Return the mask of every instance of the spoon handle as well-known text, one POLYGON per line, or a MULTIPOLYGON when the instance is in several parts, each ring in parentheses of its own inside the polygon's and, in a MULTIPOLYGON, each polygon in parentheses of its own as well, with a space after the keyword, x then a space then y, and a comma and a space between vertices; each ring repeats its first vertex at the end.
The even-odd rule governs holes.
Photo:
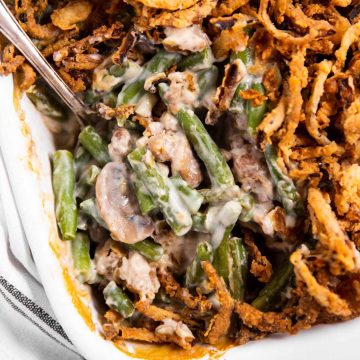
POLYGON ((27 34, 23 30, 7 7, 3 0, 0 0, 0 31, 9 41, 13 43, 16 47, 34 67, 49 85, 72 111, 76 116, 82 127, 83 125, 83 120, 92 112, 87 107, 76 95, 61 78, 57 73, 50 65, 33 43, 27 34))

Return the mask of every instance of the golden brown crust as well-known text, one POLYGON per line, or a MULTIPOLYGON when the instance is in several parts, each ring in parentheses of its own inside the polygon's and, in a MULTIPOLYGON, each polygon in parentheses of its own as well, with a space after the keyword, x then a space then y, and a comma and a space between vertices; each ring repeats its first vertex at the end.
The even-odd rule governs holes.
POLYGON ((277 313, 273 312, 263 312, 246 303, 237 302, 235 306, 235 311, 246 326, 265 332, 271 333, 280 332, 280 333, 289 332, 291 328, 291 320, 287 318, 282 314, 277 313))
POLYGON ((223 279, 218 276, 213 266, 208 262, 203 262, 202 266, 207 276, 212 287, 215 289, 218 300, 220 304, 220 307, 217 314, 210 320, 210 323, 205 333, 204 332, 205 341, 213 345, 218 343, 222 337, 226 335, 230 326, 230 321, 234 306, 234 301, 231 296, 227 289, 223 279))
POLYGON ((290 260, 294 266, 294 271, 296 275, 298 281, 302 281, 306 284, 307 290, 312 297, 322 306, 326 308, 329 313, 339 316, 343 317, 347 317, 351 315, 351 312, 348 305, 346 301, 342 299, 336 294, 324 286, 320 285, 312 274, 310 270, 306 264, 303 258, 307 251, 308 250, 304 247, 294 252, 291 256, 290 260))
POLYGON ((11 73, 13 73, 24 63, 25 59, 22 55, 15 55, 15 49, 14 45, 10 44, 9 44, 4 47, 1 58, 0 67, 0 75, 8 75, 11 73))
POLYGON ((245 232, 244 240, 248 250, 250 259, 251 259, 250 271, 260 282, 267 283, 270 279, 273 273, 272 265, 265 256, 263 256, 254 242, 251 236, 250 232, 245 232))
POLYGON ((216 6, 217 0, 201 0, 192 6, 184 10, 180 10, 173 12, 162 12, 158 15, 156 15, 150 19, 149 24, 151 27, 164 26, 170 26, 178 28, 183 28, 201 22, 203 18, 207 17, 211 13, 212 9, 216 6))
POLYGON ((158 278, 161 284, 164 288, 166 293, 172 298, 179 300, 185 304, 189 309, 198 309, 202 313, 207 311, 211 309, 212 305, 206 298, 201 296, 200 294, 196 297, 190 294, 189 290, 180 286, 180 284, 178 283, 170 272, 159 270, 158 273, 158 278))

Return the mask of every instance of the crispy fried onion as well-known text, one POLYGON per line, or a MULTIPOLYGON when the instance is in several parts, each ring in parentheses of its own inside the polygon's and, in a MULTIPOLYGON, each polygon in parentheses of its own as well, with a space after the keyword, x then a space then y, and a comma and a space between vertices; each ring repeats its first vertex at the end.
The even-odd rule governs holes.
POLYGON ((285 10, 285 14, 288 19, 294 23, 297 27, 308 30, 311 29, 316 29, 318 34, 325 35, 332 31, 332 27, 328 21, 324 20, 319 20, 313 19, 307 16, 303 11, 299 4, 293 6, 292 0, 286 0, 285 10))
POLYGON ((207 276, 211 286, 215 289, 218 300, 220 304, 219 310, 217 314, 210 320, 210 323, 204 335, 206 341, 210 344, 214 344, 218 343, 221 337, 227 334, 230 324, 231 315, 233 311, 234 305, 234 301, 231 296, 227 289, 223 279, 218 276, 213 266, 208 262, 202 262, 202 266, 207 276))
POLYGON ((216 124, 222 112, 228 110, 237 88, 240 82, 247 73, 246 67, 240 59, 236 59, 225 66, 225 73, 221 85, 217 88, 216 93, 213 99, 213 103, 206 116, 205 122, 212 125, 216 124))
POLYGON ((265 100, 266 102, 267 98, 268 97, 262 94, 258 91, 254 89, 248 89, 239 92, 240 97, 241 97, 246 100, 251 100, 252 106, 256 107, 262 105, 265 100))
POLYGON ((149 23, 150 27, 165 26, 171 26, 179 28, 187 27, 199 22, 210 14, 213 9, 217 4, 217 0, 201 0, 187 9, 180 10, 173 12, 169 12, 165 11, 161 13, 150 18, 149 23))
POLYGON ((37 23, 36 19, 37 11, 40 10, 44 10, 42 5, 41 7, 35 6, 31 0, 15 0, 15 15, 21 26, 31 37, 38 39, 49 39, 56 38, 61 31, 52 24, 41 25, 37 23))
POLYGON ((107 120, 110 120, 119 117, 122 119, 126 119, 130 117, 134 113, 135 109, 135 105, 128 105, 126 104, 113 108, 104 104, 105 103, 100 103, 96 105, 98 113, 101 117, 107 120))
POLYGON ((296 251, 291 255, 290 260, 294 267, 294 270, 297 280, 306 283, 308 293, 322 306, 330 313, 342 317, 347 317, 351 315, 351 312, 348 305, 346 301, 341 298, 335 293, 331 291, 327 288, 319 284, 316 279, 311 272, 309 268, 306 263, 306 256, 310 254, 308 248, 303 244, 302 247, 296 251))
POLYGON ((314 146, 316 147, 311 146, 295 149, 291 154, 290 158, 294 160, 303 160, 316 158, 323 157, 336 156, 340 156, 344 154, 345 150, 341 145, 339 145, 335 142, 330 142, 329 144, 322 146, 314 146))
POLYGON ((304 181, 308 179, 310 175, 312 175, 320 172, 320 169, 317 162, 309 161, 301 161, 298 165, 298 167, 290 170, 289 175, 292 179, 298 180, 302 180, 304 181))
POLYGON ((342 114, 342 123, 346 142, 349 146, 352 157, 356 160, 360 159, 360 96, 358 93, 355 97, 355 99, 348 108, 345 109, 342 114))
POLYGON ((56 51, 64 47, 68 46, 77 41, 73 38, 77 35, 78 31, 76 30, 72 30, 64 32, 57 38, 57 40, 56 41, 49 44, 43 49, 41 51, 43 56, 47 58, 51 55, 56 51))
POLYGON ((249 3, 249 0, 223 0, 225 1, 220 1, 211 14, 214 17, 218 17, 228 15, 230 15, 241 7, 249 3))
POLYGON ((177 10, 181 10, 186 9, 196 4, 198 0, 173 0, 169 1, 165 0, 136 0, 143 4, 143 5, 154 8, 168 10, 172 11, 177 10))
POLYGON ((166 293, 172 298, 174 298, 182 302, 190 309, 198 309, 202 312, 205 312, 211 309, 212 305, 208 300, 200 295, 195 297, 189 293, 188 289, 181 287, 179 283, 178 283, 170 272, 162 270, 158 270, 158 278, 161 284, 164 288, 166 293))
POLYGON ((156 328, 154 332, 146 328, 129 327, 125 325, 120 315, 116 312, 112 310, 108 310, 105 315, 106 322, 103 325, 104 337, 109 340, 119 336, 125 340, 134 340, 152 343, 162 343, 167 342, 176 344, 187 350, 191 348, 191 343, 194 337, 188 327, 180 321, 176 321, 169 319, 164 319, 163 323, 156 328))
POLYGON ((247 246, 251 260, 250 271, 260 282, 267 283, 270 279, 273 273, 272 265, 265 256, 263 256, 253 240, 251 236, 250 232, 246 231, 244 239, 245 243, 247 246))
POLYGON ((92 35, 90 35, 80 40, 65 46, 61 48, 53 53, 53 60, 57 63, 59 63, 68 57, 73 56, 77 54, 81 54, 85 52, 94 53, 98 51, 93 47, 108 40, 115 39, 119 39, 123 36, 122 29, 122 24, 118 23, 114 23, 110 27, 102 26, 94 30, 92 35))
POLYGON ((246 303, 237 302, 235 306, 235 311, 239 316, 243 323, 250 328, 254 328, 263 332, 273 333, 278 332, 282 333, 289 332, 291 328, 291 320, 280 313, 270 312, 263 312, 246 303))
POLYGON ((330 140, 327 138, 326 133, 320 130, 319 119, 317 116, 317 111, 319 106, 320 100, 324 92, 324 88, 325 82, 328 76, 331 71, 332 66, 332 62, 328 60, 324 60, 317 65, 316 77, 314 81, 311 95, 306 105, 305 111, 306 115, 306 119, 305 121, 306 127, 309 133, 319 144, 324 145, 329 144, 330 140))
POLYGON ((336 275, 340 274, 344 271, 355 272, 359 270, 359 256, 355 247, 346 234, 340 227, 339 223, 334 213, 331 208, 328 197, 316 188, 310 188, 308 192, 308 208, 312 225, 312 231, 315 237, 320 243, 322 249, 322 253, 326 256, 325 260, 329 261, 330 271, 336 275))
POLYGON ((62 65, 68 70, 94 70, 102 61, 103 60, 103 56, 99 54, 77 54, 73 57, 69 58, 62 61, 62 65))
POLYGON ((240 82, 247 73, 246 69, 243 63, 240 59, 236 59, 225 66, 225 73, 223 78, 222 83, 217 89, 214 101, 215 104, 220 111, 224 111, 228 109, 230 105, 231 101, 240 82))
POLYGON ((339 72, 343 69, 346 59, 348 51, 350 47, 354 42, 358 41, 360 34, 360 21, 348 28, 344 35, 343 35, 340 48, 335 52, 336 60, 335 64, 334 64, 332 69, 335 74, 339 72))
POLYGON ((281 127, 285 120, 285 100, 287 96, 283 95, 280 100, 278 104, 272 111, 268 113, 260 124, 257 128, 257 142, 259 148, 264 149, 267 143, 271 143, 271 136, 281 127))
POLYGON ((154 305, 152 305, 147 301, 138 301, 135 305, 136 309, 141 313, 146 316, 155 321, 162 321, 166 319, 171 319, 177 321, 181 321, 181 315, 180 315, 169 310, 163 309, 154 305))
POLYGON ((76 78, 71 75, 65 68, 60 68, 58 71, 58 72, 61 77, 70 87, 74 92, 81 92, 86 90, 86 86, 84 80, 83 80, 80 78, 76 78))
POLYGON ((334 175, 339 185, 336 189, 335 202, 338 214, 342 216, 346 216, 351 219, 357 222, 359 218, 360 210, 360 166, 357 164, 351 164, 345 163, 341 165, 341 171, 334 171, 334 175))
POLYGON ((295 45, 304 45, 309 42, 314 38, 316 33, 316 29, 312 28, 309 31, 309 33, 303 36, 299 37, 294 36, 294 35, 287 31, 277 29, 272 22, 268 13, 269 0, 261 0, 260 3, 258 15, 259 20, 263 25, 268 32, 277 40, 288 44, 295 45))
POLYGON ((137 33, 131 28, 127 33, 122 40, 122 41, 116 52, 113 54, 111 58, 113 63, 118 64, 122 64, 124 61, 126 57, 128 52, 133 48, 136 43, 137 39, 137 33))
POLYGON ((342 7, 346 7, 350 5, 352 2, 352 0, 331 0, 331 5, 336 6, 342 7))
POLYGON ((216 18, 211 19, 210 21, 216 29, 226 24, 225 28, 221 29, 220 33, 216 37, 213 43, 213 50, 215 58, 219 59, 223 59, 228 55, 230 51, 242 51, 246 47, 248 40, 248 36, 244 30, 245 27, 255 22, 255 19, 249 16, 242 14, 234 14, 232 17, 216 18))
POLYGON ((29 64, 25 63, 24 63, 20 66, 21 71, 19 75, 20 85, 19 83, 20 90, 25 91, 27 90, 35 83, 36 79, 36 74, 34 70, 29 64))
POLYGON ((89 1, 79 0, 81 1, 76 1, 68 3, 63 7, 54 10, 51 15, 51 19, 53 24, 62 30, 78 29, 78 24, 86 20, 89 16, 92 10, 92 5, 89 1))
POLYGON ((11 73, 13 73, 24 63, 25 59, 22 55, 15 55, 15 49, 14 45, 10 44, 9 44, 4 47, 0 64, 0 74, 3 75, 7 76, 11 73))
POLYGON ((291 148, 294 144, 294 134, 301 120, 303 100, 301 91, 307 85, 308 77, 307 69, 305 66, 306 47, 297 48, 297 50, 292 55, 291 61, 289 65, 290 75, 288 82, 286 117, 284 133, 279 144, 285 162, 289 162, 289 157, 291 153, 291 148))

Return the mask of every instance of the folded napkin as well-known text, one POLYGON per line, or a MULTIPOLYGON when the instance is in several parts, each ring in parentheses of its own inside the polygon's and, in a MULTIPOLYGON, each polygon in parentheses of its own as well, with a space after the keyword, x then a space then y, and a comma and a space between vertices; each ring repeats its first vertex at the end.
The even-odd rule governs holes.
POLYGON ((29 360, 78 360, 83 358, 77 351, 55 317, 40 281, 26 238, 17 210, 1 152, 0 153, 0 335, 0 360, 10 359, 29 360))

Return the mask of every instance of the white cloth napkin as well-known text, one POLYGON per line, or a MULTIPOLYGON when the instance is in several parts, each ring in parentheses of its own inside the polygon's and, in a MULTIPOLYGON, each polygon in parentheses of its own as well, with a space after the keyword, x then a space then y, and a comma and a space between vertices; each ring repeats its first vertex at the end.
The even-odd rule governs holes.
POLYGON ((55 318, 39 278, 17 210, 7 175, 2 156, 0 151, 0 360, 50 360, 75 360, 84 359, 79 354, 58 322, 55 318))

